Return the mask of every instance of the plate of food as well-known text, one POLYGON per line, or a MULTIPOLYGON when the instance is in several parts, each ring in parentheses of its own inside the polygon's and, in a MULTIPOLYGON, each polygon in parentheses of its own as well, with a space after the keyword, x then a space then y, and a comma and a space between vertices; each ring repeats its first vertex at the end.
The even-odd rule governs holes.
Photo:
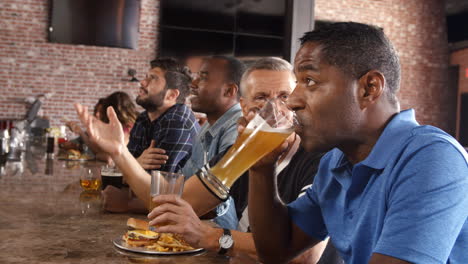
POLYGON ((58 155, 58 159, 60 160, 77 161, 86 161, 93 160, 95 159, 88 154, 84 153, 82 153, 78 150, 72 149, 70 149, 63 152, 58 155))
POLYGON ((129 218, 127 221, 127 226, 129 229, 124 235, 113 240, 113 243, 117 248, 137 253, 160 255, 170 255, 187 254, 198 253, 204 250, 203 248, 193 248, 179 236, 175 234, 165 233, 160 233, 149 230, 148 222, 139 219, 129 218))

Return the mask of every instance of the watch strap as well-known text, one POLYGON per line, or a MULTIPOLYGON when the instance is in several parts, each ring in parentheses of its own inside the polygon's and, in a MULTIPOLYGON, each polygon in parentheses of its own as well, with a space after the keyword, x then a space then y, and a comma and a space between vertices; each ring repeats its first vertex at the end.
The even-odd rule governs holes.
MULTIPOLYGON (((226 248, 222 247, 221 243, 220 246, 220 248, 218 252, 219 255, 225 255, 230 248, 226 248)), ((232 238, 231 232, 230 229, 228 229, 224 228, 223 231, 223 235, 221 236, 230 236, 232 238)))

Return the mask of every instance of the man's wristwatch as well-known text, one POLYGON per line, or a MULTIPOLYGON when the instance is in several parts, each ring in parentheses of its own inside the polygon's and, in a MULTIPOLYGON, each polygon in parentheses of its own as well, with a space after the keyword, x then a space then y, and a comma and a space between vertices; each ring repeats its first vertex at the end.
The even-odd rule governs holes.
POLYGON ((229 229, 223 229, 223 235, 219 238, 219 242, 220 248, 218 252, 218 254, 223 255, 225 255, 230 248, 232 248, 234 241, 232 237, 231 232, 229 229))

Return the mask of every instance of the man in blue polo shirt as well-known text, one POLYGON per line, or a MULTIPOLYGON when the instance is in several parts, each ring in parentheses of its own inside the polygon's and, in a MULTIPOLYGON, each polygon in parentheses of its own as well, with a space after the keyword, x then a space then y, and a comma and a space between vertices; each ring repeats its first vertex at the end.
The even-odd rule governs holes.
POLYGON ((382 30, 372 26, 352 22, 331 24, 305 34, 301 41, 301 47, 296 55, 294 67, 298 83, 287 104, 296 112, 300 124, 296 131, 301 137, 303 147, 309 151, 329 151, 322 159, 314 183, 304 196, 288 205, 280 202, 274 182, 274 163, 282 149, 278 149, 249 169, 249 217, 257 251, 264 263, 285 263, 301 252, 329 236, 346 263, 398 264, 403 263, 468 263, 468 157, 464 149, 451 137, 439 129, 418 124, 413 110, 400 111, 397 95, 400 78, 400 66, 396 52, 382 30))

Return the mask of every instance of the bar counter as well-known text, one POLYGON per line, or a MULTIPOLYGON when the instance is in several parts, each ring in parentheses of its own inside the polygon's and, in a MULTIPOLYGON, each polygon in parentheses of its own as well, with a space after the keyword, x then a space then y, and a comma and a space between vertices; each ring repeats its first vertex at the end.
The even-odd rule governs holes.
POLYGON ((100 167, 102 163, 91 161, 85 162, 53 160, 46 160, 42 150, 26 152, 21 162, 7 162, 5 166, 0 166, 0 230, 1 234, 0 251, 0 263, 156 263, 160 264, 179 263, 229 263, 229 259, 209 252, 203 252, 196 255, 183 255, 161 256, 147 255, 129 252, 117 249, 111 241, 123 235, 126 230, 126 220, 130 217, 138 217, 144 219, 144 215, 114 214, 103 212, 99 192, 93 193, 84 192, 79 185, 79 179, 80 171, 86 167, 100 167))

